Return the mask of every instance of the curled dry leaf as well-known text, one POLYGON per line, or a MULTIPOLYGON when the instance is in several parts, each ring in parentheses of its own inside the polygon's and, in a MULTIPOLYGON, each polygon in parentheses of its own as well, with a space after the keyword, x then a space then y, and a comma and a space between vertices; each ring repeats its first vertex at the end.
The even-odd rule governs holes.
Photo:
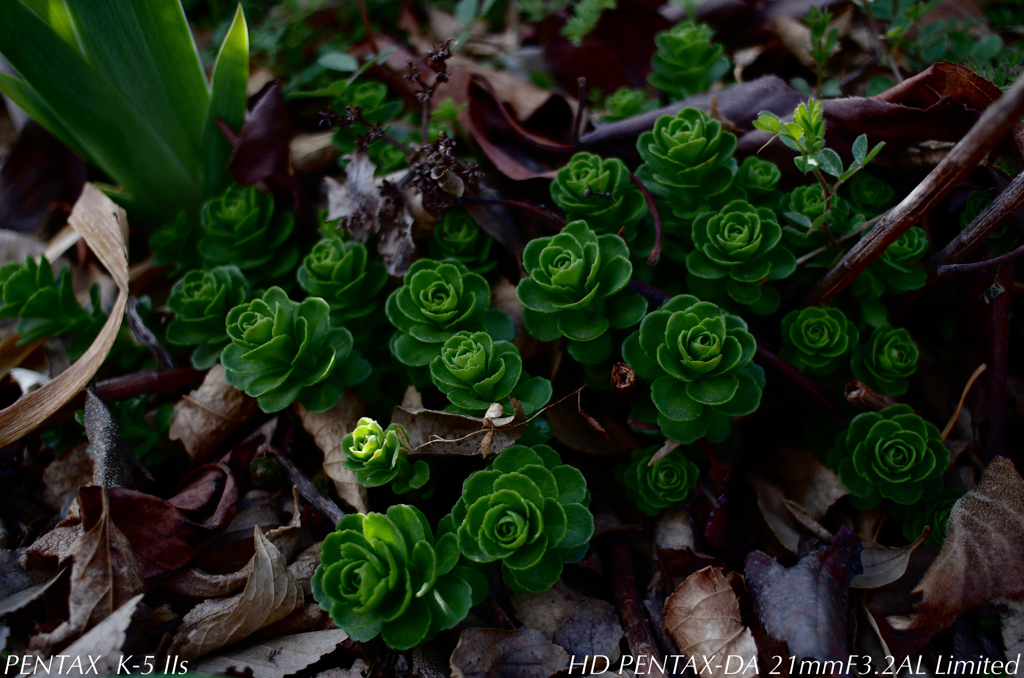
POLYGON ((792 568, 785 568, 773 558, 760 551, 752 551, 745 560, 745 572, 747 587, 753 598, 755 608, 768 634, 777 640, 787 642, 790 653, 798 659, 815 659, 821 661, 844 660, 848 655, 846 645, 846 626, 849 582, 852 575, 861 571, 859 556, 862 545, 858 535, 843 527, 837 533, 831 544, 823 544, 801 559, 792 568))
POLYGON ((192 458, 200 461, 208 459, 240 425, 251 418, 257 412, 257 401, 243 392, 232 387, 225 380, 223 367, 218 363, 209 371, 198 389, 194 390, 175 405, 174 416, 168 432, 169 439, 180 441, 192 458))
POLYGON ((1004 598, 997 601, 1000 612, 1002 636, 1007 657, 1010 658, 1024 654, 1024 599, 1014 600, 1004 598))
POLYGON ((665 602, 663 617, 663 625, 680 651, 688 660, 694 658, 702 676, 717 676, 732 675, 756 676, 757 648, 751 630, 742 624, 738 598, 723 573, 722 568, 707 567, 688 576, 665 602))
POLYGON ((783 546, 792 553, 798 553, 801 533, 799 525, 789 510, 785 507, 785 498, 781 490, 775 485, 755 476, 748 476, 748 480, 754 488, 758 505, 764 518, 772 532, 783 546))
POLYGON ((284 636, 248 644, 223 653, 209 655, 193 666, 188 666, 192 671, 210 674, 222 674, 233 668, 235 675, 251 672, 252 678, 277 678, 298 672, 336 649, 348 637, 344 630, 334 629, 284 636))
POLYGON ((785 473, 779 480, 779 484, 786 498, 804 508, 809 516, 820 521, 835 502, 848 494, 836 473, 823 464, 812 454, 804 450, 795 448, 784 448, 772 459, 776 468, 785 469, 785 473))
POLYGON ((83 530, 80 522, 76 519, 59 524, 53 529, 43 534, 30 546, 22 551, 17 560, 25 571, 32 572, 41 569, 45 571, 48 562, 56 559, 56 567, 63 567, 69 564, 73 547, 83 530))
POLYGON ((0 600, 0 617, 23 608, 43 594, 54 583, 63 575, 64 569, 45 582, 35 585, 12 594, 0 600))
POLYGON ((501 629, 473 628, 463 630, 458 643, 450 659, 452 678, 489 678, 493 676, 515 676, 519 678, 546 678, 568 667, 569 656, 564 649, 548 640, 539 632, 526 626, 513 631, 501 629))
POLYGON ((112 521, 108 489, 100 488, 101 511, 95 520, 83 519, 83 533, 75 543, 72 552, 73 561, 68 602, 69 619, 50 633, 38 635, 31 639, 30 646, 38 649, 59 647, 101 622, 135 596, 143 592, 144 585, 129 542, 112 521))
POLYGON ((72 448, 58 457, 45 468, 42 475, 44 487, 44 499, 49 506, 58 512, 62 509, 68 496, 76 493, 80 487, 92 484, 93 472, 93 460, 86 450, 87 446, 83 443, 72 448))
POLYGON ((415 407, 398 406, 393 409, 391 423, 404 426, 408 434, 412 454, 483 456, 496 455, 516 442, 521 436, 525 427, 521 421, 498 419, 489 427, 487 418, 478 418, 415 407))
POLYGON ((101 675, 116 675, 119 661, 122 657, 120 652, 125 642, 128 628, 144 594, 140 593, 128 600, 87 633, 61 652, 69 657, 90 658, 79 668, 75 667, 73 662, 62 674, 68 676, 101 675))
POLYGON ((1024 482, 1011 461, 1003 457, 996 457, 984 472, 978 486, 960 499, 950 512, 945 539, 941 551, 914 590, 922 596, 915 608, 917 614, 911 624, 914 629, 939 629, 949 624, 957 615, 1000 597, 1016 598, 1024 594, 1024 482))
POLYGON ((860 555, 863 568, 863 572, 852 577, 850 583, 851 588, 877 588, 898 580, 906 571, 913 553, 924 541, 930 532, 930 526, 925 526, 924 530, 917 540, 907 546, 896 548, 888 548, 872 542, 865 542, 865 546, 860 555))
POLYGON ((256 550, 251 567, 251 575, 242 593, 227 599, 209 600, 195 607, 185 616, 168 652, 185 660, 190 660, 244 639, 254 632, 287 616, 303 605, 302 592, 294 578, 287 570, 284 558, 257 526, 253 531, 256 550))
POLYGON ((593 598, 580 598, 569 591, 560 580, 556 585, 547 591, 533 594, 514 594, 511 601, 516 610, 516 615, 526 626, 535 630, 562 647, 572 656, 580 657, 600 655, 606 657, 613 664, 619 660, 619 643, 623 635, 623 630, 614 607, 610 602, 593 598))
POLYGON ((16 441, 40 425, 78 394, 93 377, 110 351, 121 324, 128 297, 128 267, 126 245, 123 234, 126 229, 125 212, 93 184, 87 182, 67 222, 82 234, 87 244, 111 275, 119 291, 114 307, 95 340, 74 364, 47 384, 19 398, 15 403, 0 411, 0 447, 16 441))
POLYGON ((344 467, 345 456, 340 447, 341 439, 354 429, 357 421, 366 411, 365 403, 352 392, 346 391, 341 400, 333 407, 325 412, 311 413, 298 403, 296 409, 304 428, 313 438, 316 445, 324 454, 323 470, 334 483, 338 496, 357 512, 364 514, 367 510, 367 489, 356 481, 354 472, 344 467))
POLYGON ((565 401, 546 410, 544 414, 551 426, 553 435, 558 441, 572 449, 589 454, 598 455, 619 455, 640 446, 632 435, 621 423, 609 417, 602 416, 597 420, 607 435, 603 435, 593 428, 578 412, 575 398, 570 398, 565 401))

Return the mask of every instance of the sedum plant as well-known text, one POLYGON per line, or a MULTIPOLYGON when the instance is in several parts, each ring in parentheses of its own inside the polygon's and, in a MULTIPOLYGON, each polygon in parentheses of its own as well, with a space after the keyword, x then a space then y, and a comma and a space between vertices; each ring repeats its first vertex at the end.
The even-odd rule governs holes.
POLYGON ((201 203, 225 188, 231 178, 226 167, 233 146, 216 126, 219 119, 237 131, 246 111, 249 45, 244 14, 239 6, 208 78, 180 2, 164 1, 140 4, 109 0, 67 3, 30 0, 6 0, 0 4, 0 50, 20 77, 0 73, 0 90, 76 154, 103 170, 117 186, 109 189, 114 198, 152 222, 185 212, 189 221, 197 224, 201 203))
POLYGON ((925 284, 927 277, 925 271, 912 265, 923 259, 928 247, 928 236, 921 227, 912 227, 886 248, 884 252, 873 261, 868 271, 884 285, 885 290, 891 293, 900 293, 920 288, 925 284))
POLYGON ((514 445, 502 451, 487 469, 473 473, 465 480, 462 493, 451 514, 443 519, 439 530, 451 528, 457 533, 460 551, 469 559, 481 563, 500 561, 504 582, 516 593, 544 592, 558 581, 564 562, 576 562, 586 554, 594 528, 593 517, 588 508, 589 494, 584 477, 574 466, 562 465, 558 454, 547 445, 514 445))
POLYGON ((708 25, 683 22, 655 36, 655 43, 658 50, 653 56, 651 65, 652 71, 648 77, 650 84, 675 99, 683 99, 690 95, 706 91, 711 85, 728 71, 729 65, 728 59, 723 56, 724 47, 711 41, 713 32, 708 25))
POLYGON ((903 537, 912 542, 922 535, 925 526, 931 527, 929 533, 924 543, 938 547, 942 545, 945 537, 950 513, 957 502, 965 493, 955 488, 945 488, 936 495, 925 496, 921 501, 901 512, 903 537))
POLYGON ((862 172, 855 175, 851 180, 849 186, 849 199, 853 206, 867 217, 873 217, 885 211, 894 201, 894 191, 890 185, 872 174, 866 172, 862 172))
POLYGON ((783 317, 781 327, 784 347, 780 355, 799 369, 820 376, 827 376, 836 370, 858 342, 859 333, 855 325, 849 321, 841 310, 830 307, 811 307, 792 311, 783 317))
POLYGON ((513 343, 501 341, 495 343, 486 332, 458 332, 445 342, 439 355, 430 363, 432 381, 448 398, 451 404, 445 411, 473 416, 483 416, 492 402, 502 404, 507 415, 513 414, 513 408, 509 401, 509 395, 520 401, 525 414, 529 415, 542 407, 550 400, 552 390, 549 380, 538 377, 529 377, 522 372, 522 365, 518 350, 513 343))
POLYGON ((902 395, 908 390, 908 379, 916 370, 919 353, 916 345, 905 328, 895 329, 885 323, 875 329, 868 340, 854 350, 851 360, 851 368, 855 379, 864 382, 873 389, 894 395, 902 395))
POLYGON ((256 282, 281 277, 293 269, 300 253, 295 244, 286 244, 294 228, 294 215, 291 211, 275 212, 273 196, 264 193, 253 186, 241 186, 234 184, 221 195, 207 202, 202 209, 202 236, 197 245, 205 267, 234 264, 256 282))
POLYGON ((673 116, 667 115, 657 119, 652 130, 639 135, 637 149, 644 163, 636 172, 651 192, 667 201, 674 215, 682 219, 690 219, 709 209, 715 199, 724 205, 726 192, 730 187, 737 169, 733 156, 736 146, 736 136, 722 130, 721 123, 700 110, 687 108, 673 116))
POLYGON ((298 283, 309 295, 323 298, 330 307, 331 324, 336 327, 351 324, 356 326, 379 307, 377 296, 387 281, 388 275, 384 263, 371 258, 364 244, 352 241, 347 242, 336 236, 320 240, 303 260, 297 272, 298 283))
POLYGON ((748 202, 759 207, 776 207, 780 196, 777 185, 781 177, 781 173, 777 165, 771 162, 762 160, 754 156, 748 156, 740 166, 736 178, 736 187, 742 189, 748 202))
POLYGON ((663 434, 675 442, 692 443, 703 436, 712 442, 721 442, 728 434, 732 417, 750 414, 758 408, 764 383, 763 370, 751 362, 756 350, 755 340, 740 317, 726 313, 715 304, 699 300, 692 295, 678 295, 645 317, 638 332, 633 333, 623 344, 623 356, 639 377, 652 381, 651 398, 658 412, 658 423, 663 434))
POLYGON ((605 99, 604 106, 607 111, 601 118, 605 123, 618 121, 648 112, 658 107, 658 102, 649 96, 644 90, 621 87, 605 99))
POLYGON ((191 270, 174 284, 167 304, 175 314, 175 319, 168 324, 166 334, 167 341, 175 345, 195 346, 191 359, 194 367, 201 370, 209 369, 217 362, 223 349, 230 341, 225 328, 225 319, 231 309, 247 301, 251 292, 249 282, 236 266, 217 267, 209 271, 203 270, 191 270))
POLYGON ((388 318, 398 331, 392 337, 390 347, 395 358, 407 366, 426 366, 440 354, 444 342, 459 331, 479 331, 484 329, 485 314, 490 302, 490 289, 486 281, 478 274, 469 272, 464 265, 456 261, 438 261, 423 259, 413 263, 405 276, 402 287, 392 292, 388 298, 386 308, 388 318))
POLYGON ((646 212, 646 203, 643 196, 630 179, 630 172, 622 161, 616 158, 603 159, 595 154, 582 152, 574 154, 566 166, 560 169, 550 187, 550 194, 555 203, 566 212, 569 221, 583 219, 596 234, 609 234, 624 233, 627 240, 632 239, 637 224, 646 212))
POLYGON ((861 413, 852 420, 850 426, 839 435, 835 446, 828 456, 828 465, 836 470, 844 486, 853 496, 855 504, 862 508, 876 505, 884 498, 909 507, 924 498, 936 496, 941 490, 943 474, 950 460, 950 453, 943 443, 938 428, 918 417, 908 405, 895 405, 878 412, 861 413))
POLYGON ((558 235, 531 240, 524 249, 523 264, 529 278, 522 280, 517 287, 517 296, 526 308, 523 313, 524 326, 530 334, 541 341, 554 341, 563 336, 569 339, 567 350, 579 362, 588 364, 599 363, 607 359, 611 353, 610 329, 625 329, 639 322, 646 310, 646 299, 625 290, 632 272, 628 249, 621 237, 610 234, 598 235, 583 221, 573 221, 565 226, 558 235))
POLYGON ((694 219, 691 229, 695 249, 687 256, 688 282, 691 290, 705 299, 716 299, 726 294, 734 300, 750 307, 757 313, 766 315, 775 312, 779 303, 779 294, 761 282, 781 279, 791 274, 796 269, 796 260, 792 253, 778 246, 782 233, 773 211, 767 208, 756 208, 747 202, 738 200, 727 204, 717 213, 706 212, 694 219))
POLYGON ((440 223, 436 226, 429 246, 431 255, 436 260, 452 259, 462 263, 469 271, 484 275, 493 270, 497 262, 489 256, 493 241, 465 211, 454 209, 448 211, 440 223))
POLYGON ((322 541, 319 563, 310 582, 314 599, 353 640, 366 642, 379 635, 388 647, 397 650, 407 650, 434 637, 439 631, 451 628, 464 619, 472 606, 482 600, 487 590, 486 578, 473 568, 459 564, 459 547, 454 533, 441 534, 436 538, 423 513, 413 506, 398 504, 388 508, 386 513, 350 514, 343 517, 336 529, 322 541))
POLYGON ((0 266, 0 318, 21 318, 16 329, 20 336, 16 344, 21 345, 43 338, 71 334, 81 334, 91 339, 106 320, 106 316, 100 308, 99 287, 96 283, 89 289, 93 312, 86 311, 79 303, 72 287, 70 266, 64 266, 55 279, 49 262, 43 254, 38 265, 31 255, 27 255, 24 263, 13 262, 0 266))
POLYGON ((662 509, 682 503, 690 497, 699 479, 699 470, 695 464, 687 458, 681 449, 677 448, 651 466, 650 463, 660 446, 653 446, 648 448, 634 450, 629 464, 620 468, 619 476, 629 498, 645 513, 652 516, 657 515, 662 509))
POLYGON ((399 495, 423 487, 429 479, 429 465, 423 459, 411 464, 408 459, 409 444, 407 432, 401 425, 391 424, 384 430, 373 418, 363 417, 358 420, 355 428, 343 437, 340 446, 345 457, 344 468, 354 472, 357 482, 366 487, 376 487, 390 483, 392 491, 399 495))
POLYGON ((225 369, 225 379, 229 384, 255 398, 264 412, 278 412, 298 399, 311 413, 327 410, 337 403, 346 387, 362 383, 369 375, 372 367, 356 352, 352 352, 352 336, 345 328, 331 328, 328 304, 322 299, 310 296, 301 303, 290 300, 282 288, 272 287, 261 297, 232 308, 226 317, 227 335, 232 341, 222 352, 221 361, 225 369))

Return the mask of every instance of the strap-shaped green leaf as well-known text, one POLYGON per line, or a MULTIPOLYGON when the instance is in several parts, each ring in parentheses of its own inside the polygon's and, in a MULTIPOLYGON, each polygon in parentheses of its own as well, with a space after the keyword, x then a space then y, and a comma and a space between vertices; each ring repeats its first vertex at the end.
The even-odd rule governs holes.
POLYGON ((205 114, 202 144, 204 159, 202 182, 205 196, 211 196, 220 193, 229 184, 230 178, 226 165, 232 150, 231 144, 217 127, 216 120, 220 117, 231 129, 239 130, 244 120, 249 72, 248 56, 249 48, 247 26, 241 5, 239 5, 231 27, 222 44, 213 70, 211 91, 205 114))
POLYGON ((69 148, 80 156, 87 157, 74 135, 25 81, 15 76, 0 72, 0 91, 7 96, 33 119, 40 124, 69 148))

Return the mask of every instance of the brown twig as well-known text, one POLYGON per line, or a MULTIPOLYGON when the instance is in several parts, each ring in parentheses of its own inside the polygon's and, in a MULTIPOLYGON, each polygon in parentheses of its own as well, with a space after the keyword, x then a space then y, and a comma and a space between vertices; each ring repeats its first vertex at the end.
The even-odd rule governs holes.
POLYGON ((665 677, 659 666, 663 664, 661 654, 655 642, 636 583, 632 558, 625 538, 620 535, 612 537, 610 551, 610 568, 612 572, 612 587, 615 593, 614 598, 619 611, 628 645, 634 657, 647 656, 653 669, 648 675, 665 677))
MULTIPOLYGON (((984 452, 986 464, 990 462, 997 456, 1003 454, 1007 398, 1007 385, 1009 336, 1009 318, 1012 302, 1011 295, 1005 291, 1011 286, 1014 276, 1015 262, 1011 261, 1000 266, 996 274, 996 283, 1002 287, 1004 291, 991 300, 992 314, 991 351, 991 378, 990 413, 987 444, 984 452)), ((1020 467, 1020 460, 1014 459, 1015 463, 1020 467)))
POLYGON ((129 329, 135 340, 149 351, 161 370, 168 370, 175 369, 177 365, 166 348, 161 344, 152 331, 143 322, 138 312, 139 302, 138 297, 130 297, 126 306, 125 317, 128 323, 129 329))
POLYGON ((628 288, 632 291, 642 296, 655 306, 655 308, 659 306, 666 301, 672 298, 671 295, 652 285, 634 277, 628 282, 628 288))
POLYGON ((848 402, 859 409, 870 411, 876 411, 884 409, 897 403, 892 397, 885 394, 878 393, 862 382, 854 380, 847 383, 845 390, 845 397, 848 402))
MULTIPOLYGON (((97 397, 104 402, 109 402, 167 390, 174 390, 201 380, 206 373, 192 368, 179 368, 165 371, 154 370, 132 373, 97 382, 93 390, 97 397)), ((85 400, 84 390, 42 424, 40 428, 48 427, 70 418, 76 410, 83 408, 85 400)))
POLYGON ((369 44, 375 55, 379 55, 380 51, 376 42, 370 21, 368 12, 365 4, 365 0, 357 0, 357 4, 364 29, 369 44))
POLYGON ((344 517, 345 513, 337 504, 319 492, 308 477, 284 454, 278 452, 276 457, 289 482, 296 486, 303 499, 315 507, 328 519, 335 525, 344 517))
POLYGON ((972 128, 928 176, 896 207, 892 210, 847 253, 840 262, 819 281, 806 300, 805 305, 826 304, 850 284, 876 258, 890 245, 927 214, 1012 130, 1024 112, 1024 78, 1019 80, 999 99, 989 106, 972 128))
MULTIPOLYGON (((872 226, 885 216, 883 213, 873 218, 862 223, 855 229, 839 238, 836 242, 842 243, 858 235, 872 226)), ((819 247, 803 255, 796 260, 796 265, 800 266, 820 254, 828 250, 833 248, 831 243, 819 247)))
POLYGON ((1008 253, 995 258, 978 262, 966 264, 953 264, 940 266, 936 271, 936 275, 941 276, 952 273, 971 272, 997 266, 1016 259, 1024 254, 1024 244, 1008 253))
POLYGON ((941 438, 942 442, 945 442, 952 430, 958 419, 966 398, 971 388, 980 375, 987 369, 987 364, 983 363, 972 373, 963 390, 957 406, 953 414, 942 432, 941 438))
POLYGON ((841 427, 846 425, 839 416, 831 402, 825 397, 817 387, 813 384, 798 370, 793 365, 762 345, 758 343, 756 354, 759 361, 772 368, 782 376, 793 386, 802 393, 813 403, 829 416, 830 420, 836 425, 841 427))
POLYGON ((655 230, 655 240, 654 245, 647 260, 647 264, 651 266, 656 266, 660 259, 662 244, 662 225, 659 213, 652 196, 647 188, 636 175, 630 172, 630 179, 643 195, 651 214, 655 230))

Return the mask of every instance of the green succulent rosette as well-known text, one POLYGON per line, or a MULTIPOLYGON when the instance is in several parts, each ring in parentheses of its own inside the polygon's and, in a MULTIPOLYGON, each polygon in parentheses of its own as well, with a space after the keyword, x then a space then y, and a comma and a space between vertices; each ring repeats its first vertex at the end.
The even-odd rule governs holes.
POLYGON ((820 376, 826 376, 834 372, 844 361, 844 356, 851 352, 859 339, 859 333, 855 325, 849 321, 841 310, 830 307, 811 307, 803 309, 790 311, 782 320, 781 327, 784 346, 780 355, 799 369, 820 376))
POLYGON ((0 318, 20 318, 17 329, 20 336, 16 344, 21 345, 43 338, 75 333, 93 336, 107 319, 100 308, 99 287, 95 283, 90 290, 93 313, 86 311, 78 302, 72 286, 70 267, 64 266, 55 278, 50 264, 45 255, 41 255, 38 265, 31 255, 26 255, 24 264, 12 261, 0 267, 0 318))
MULTIPOLYGON (((788 208, 785 216, 788 223, 783 229, 783 243, 793 251, 800 252, 819 248, 832 243, 823 227, 825 219, 825 201, 819 185, 813 184, 794 189, 789 195, 788 201, 784 201, 788 208)), ((854 215, 848 202, 838 196, 832 196, 832 207, 828 222, 829 233, 836 239, 850 232, 863 221, 863 215, 854 215)), ((838 254, 831 249, 814 260, 826 264, 838 254)))
POLYGON ((456 261, 438 261, 423 259, 413 263, 406 274, 402 287, 392 292, 388 298, 386 308, 388 318, 398 331, 392 337, 390 347, 394 357, 407 366, 426 366, 440 353, 443 343, 459 331, 479 331, 484 329, 484 317, 490 303, 490 289, 486 281, 479 275, 468 271, 464 265, 456 261))
POLYGON ((197 232, 199 225, 188 219, 185 212, 180 212, 176 218, 163 224, 150 238, 149 245, 153 253, 153 263, 159 266, 169 266, 169 276, 177 275, 183 271, 200 267, 202 263, 197 248, 197 242, 201 234, 197 232))
POLYGON ((581 219, 597 234, 616 234, 623 230, 628 241, 633 237, 636 225, 646 212, 646 203, 642 194, 631 181, 629 171, 621 160, 614 158, 603 159, 595 154, 581 152, 573 155, 568 164, 560 169, 550 187, 550 194, 555 203, 566 212, 569 221, 581 219))
POLYGON ((576 467, 562 464, 557 452, 545 445, 514 445, 501 452, 487 469, 473 473, 465 481, 462 494, 449 516, 442 520, 442 525, 451 524, 457 533, 460 551, 470 560, 481 563, 500 561, 504 581, 515 593, 532 593, 545 591, 557 582, 564 562, 576 562, 586 554, 594 528, 593 517, 588 508, 589 494, 584 477, 576 467))
POLYGON ((483 415, 492 403, 502 404, 507 415, 514 413, 508 397, 514 397, 521 402, 525 414, 529 415, 544 406, 551 397, 552 390, 549 380, 538 377, 530 377, 522 372, 522 362, 517 349, 513 343, 501 341, 494 342, 486 332, 458 332, 445 342, 439 355, 430 363, 432 381, 448 398, 451 404, 445 411, 479 417, 483 415))
POLYGON ((699 470, 695 464, 687 458, 681 449, 677 448, 650 467, 649 463, 661 446, 656 446, 634 450, 629 464, 620 467, 617 474, 629 498, 646 514, 655 516, 663 509, 685 502, 692 494, 699 480, 699 470))
POLYGON ((373 313, 379 306, 377 295, 387 281, 388 276, 386 268, 382 262, 370 258, 367 248, 361 243, 334 237, 322 239, 303 260, 297 272, 298 283, 309 295, 323 298, 329 304, 332 326, 358 325, 360 321, 373 313))
POLYGON ((175 345, 195 346, 191 359, 194 367, 201 370, 209 369, 217 362, 223 349, 230 341, 225 328, 225 320, 230 310, 246 301, 251 293, 249 282, 236 266, 222 266, 209 270, 193 270, 188 272, 173 285, 167 304, 175 314, 175 319, 168 324, 166 334, 167 341, 175 345))
POLYGON ((228 384, 256 398, 263 412, 278 412, 299 398, 308 411, 319 412, 333 407, 341 397, 345 388, 362 383, 373 369, 358 353, 352 351, 353 338, 346 328, 331 328, 329 306, 322 298, 310 297, 300 303, 292 301, 280 287, 271 287, 263 296, 231 309, 226 318, 226 331, 231 342, 220 355, 228 384))
POLYGON ((904 538, 912 542, 922 535, 925 526, 931 527, 929 533, 925 539, 924 543, 938 547, 942 545, 946 534, 949 516, 953 508, 959 499, 964 496, 964 492, 954 488, 945 488, 937 494, 931 496, 925 495, 920 502, 903 510, 899 516, 902 522, 902 531, 904 538))
POLYGON ((558 235, 531 240, 524 249, 523 264, 529 278, 522 280, 517 287, 517 296, 524 305, 523 322, 528 332, 540 341, 554 341, 563 336, 569 339, 567 350, 577 361, 586 364, 600 363, 609 358, 612 347, 609 329, 625 329, 639 322, 647 309, 646 299, 624 290, 633 272, 628 249, 623 239, 613 234, 596 235, 584 221, 573 221, 565 226, 558 235))
POLYGON ((600 118, 606 123, 626 119, 655 109, 659 106, 657 100, 650 98, 644 90, 621 87, 605 99, 604 105, 607 112, 600 118))
POLYGON ((431 255, 436 260, 452 259, 460 262, 470 271, 483 275, 487 274, 495 267, 497 262, 489 256, 493 242, 492 238, 482 230, 464 210, 452 209, 447 212, 441 222, 436 226, 429 246, 431 255))
POLYGON ((924 287, 928 276, 923 269, 913 266, 922 259, 928 249, 928 236, 921 227, 912 227, 886 248, 854 282, 851 291, 857 296, 869 300, 878 299, 885 292, 897 294, 924 287))
POLYGON ((638 330, 627 338, 622 348, 624 358, 640 378, 651 381, 651 398, 658 411, 658 423, 664 435, 674 441, 689 444, 704 436, 712 442, 720 442, 729 434, 732 417, 752 414, 759 405, 764 381, 763 370, 752 362, 756 349, 756 341, 741 318, 727 313, 713 303, 702 301, 691 295, 679 295, 669 300, 658 310, 647 314, 638 330))
POLYGON ((861 212, 867 217, 873 217, 885 211, 894 202, 895 192, 889 184, 873 175, 863 171, 855 174, 849 184, 849 199, 855 209, 861 212))
POLYGON ((431 639, 440 631, 452 628, 465 618, 470 608, 486 596, 487 578, 473 568, 459 564, 458 540, 453 533, 439 534, 437 539, 423 513, 413 506, 398 504, 388 508, 386 513, 347 514, 322 542, 320 561, 310 582, 314 599, 353 640, 365 642, 379 635, 387 646, 396 650, 407 650, 431 639))
POLYGON ((751 307, 754 312, 766 315, 775 311, 779 303, 779 295, 773 288, 760 284, 764 281, 782 279, 792 274, 796 267, 796 259, 788 249, 777 247, 782 236, 782 230, 775 218, 774 212, 767 208, 757 208, 745 201, 738 200, 726 204, 719 213, 703 213, 693 220, 691 229, 695 249, 687 257, 688 283, 690 290, 706 299, 714 299, 726 294, 737 302, 751 307))
POLYGON ((711 85, 728 71, 729 61, 723 55, 724 49, 722 45, 711 42, 713 32, 707 25, 682 22, 670 29, 655 36, 655 43, 658 49, 652 59, 652 71, 647 78, 650 84, 675 99, 683 99, 690 95, 706 91, 711 85))
POLYGON ((860 509, 877 505, 883 498, 908 506, 916 503, 924 497, 938 494, 941 488, 943 474, 950 461, 950 453, 943 443, 938 428, 918 417, 908 405, 895 405, 878 412, 866 412, 855 417, 848 428, 839 435, 836 445, 828 455, 828 465, 836 470, 844 487, 851 493, 854 502, 860 509))
POLYGON ((294 227, 294 214, 289 211, 276 211, 273 197, 260 191, 254 186, 231 185, 224 194, 207 202, 203 207, 201 218, 203 234, 197 246, 205 267, 209 268, 222 265, 235 265, 255 282, 281 277, 293 269, 300 255, 296 245, 287 243, 294 227))
POLYGON ((908 389, 908 379, 916 370, 919 353, 917 346, 906 329, 902 328, 896 329, 886 323, 874 329, 868 341, 855 348, 851 360, 851 369, 855 379, 863 382, 875 390, 894 395, 903 395, 908 389))
POLYGON ((653 129, 640 135, 637 142, 637 149, 644 163, 636 172, 651 192, 665 199, 679 218, 690 219, 714 205, 727 203, 728 191, 737 172, 736 162, 733 157, 736 147, 736 136, 722 130, 721 123, 700 110, 687 108, 673 116, 667 115, 657 119, 653 129))
POLYGON ((754 156, 748 156, 739 167, 735 182, 737 187, 743 190, 749 202, 758 206, 768 206, 775 207, 780 194, 776 187, 782 175, 777 165, 771 162, 762 160, 754 156))
POLYGON ((392 424, 383 430, 373 418, 363 417, 358 420, 355 428, 342 439, 340 445, 345 458, 344 467, 354 472, 357 482, 366 487, 376 487, 390 483, 395 494, 404 494, 412 490, 422 488, 429 479, 430 467, 423 459, 410 464, 407 456, 409 448, 408 436, 403 426, 392 424))

